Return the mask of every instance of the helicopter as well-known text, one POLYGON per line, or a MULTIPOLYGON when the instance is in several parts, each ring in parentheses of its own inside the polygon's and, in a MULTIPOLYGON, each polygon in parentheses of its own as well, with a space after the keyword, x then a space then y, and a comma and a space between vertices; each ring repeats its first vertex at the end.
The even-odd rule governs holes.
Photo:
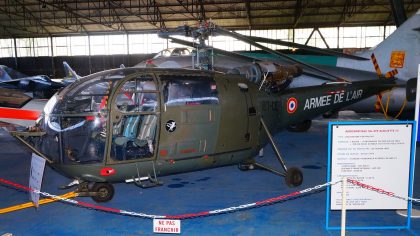
POLYGON ((65 188, 77 187, 78 196, 88 196, 97 202, 108 202, 114 197, 113 183, 121 182, 132 183, 143 188, 159 186, 163 184, 158 178, 162 176, 206 169, 229 165, 237 165, 242 171, 257 168, 263 169, 284 177, 287 185, 291 187, 299 186, 303 180, 302 172, 298 168, 286 166, 284 159, 271 136, 291 124, 309 120, 332 109, 339 109, 383 91, 389 90, 396 86, 395 79, 379 79, 355 82, 334 82, 308 87, 277 90, 265 85, 259 86, 243 76, 204 70, 149 68, 138 68, 132 67, 104 71, 80 78, 54 95, 47 103, 35 126, 25 131, 14 131, 10 133, 26 145, 35 153, 45 159, 52 168, 63 175, 75 180, 65 188), (256 162, 254 157, 269 143, 273 146, 276 156, 282 167, 283 171, 256 162))

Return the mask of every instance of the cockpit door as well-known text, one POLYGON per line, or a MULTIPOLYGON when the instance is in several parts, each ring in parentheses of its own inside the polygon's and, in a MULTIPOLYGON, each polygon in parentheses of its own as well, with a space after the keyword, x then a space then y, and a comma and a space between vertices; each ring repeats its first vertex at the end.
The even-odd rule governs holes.
POLYGON ((159 120, 159 95, 155 78, 151 75, 136 75, 122 80, 116 87, 112 95, 110 107, 111 108, 110 115, 109 128, 112 135, 109 141, 109 157, 107 161, 111 163, 115 163, 146 160, 150 160, 155 158, 158 144, 159 120))

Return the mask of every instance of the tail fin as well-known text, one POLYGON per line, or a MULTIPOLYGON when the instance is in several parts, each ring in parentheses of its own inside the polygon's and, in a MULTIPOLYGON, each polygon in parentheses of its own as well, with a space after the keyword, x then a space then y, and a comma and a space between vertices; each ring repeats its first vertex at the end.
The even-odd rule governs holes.
POLYGON ((0 81, 7 81, 12 80, 12 79, 5 69, 5 66, 1 66, 0 64, 0 81))
POLYGON ((124 66, 126 65, 122 64, 118 67, 122 69, 126 67, 124 66))
MULTIPOLYGON (((398 74, 394 77, 406 81, 417 76, 417 69, 420 58, 420 54, 418 53, 420 50, 420 8, 416 13, 408 19, 390 35, 386 39, 376 46, 356 55, 366 58, 369 58, 372 53, 374 53, 377 59, 378 65, 383 71, 391 71, 398 68, 398 74)), ((374 72, 376 71, 369 61, 358 61, 342 58, 337 58, 337 66, 359 70, 374 72)))
POLYGON ((68 79, 73 79, 78 80, 80 77, 68 64, 65 60, 63 63, 65 73, 65 77, 68 79))
POLYGON ((379 66, 385 71, 390 71, 397 68, 399 75, 396 77, 407 80, 417 76, 417 68, 420 61, 420 54, 418 53, 420 50, 420 8, 416 13, 408 19, 382 42, 375 47, 371 48, 366 54, 367 57, 370 54, 374 53, 378 59, 379 66))

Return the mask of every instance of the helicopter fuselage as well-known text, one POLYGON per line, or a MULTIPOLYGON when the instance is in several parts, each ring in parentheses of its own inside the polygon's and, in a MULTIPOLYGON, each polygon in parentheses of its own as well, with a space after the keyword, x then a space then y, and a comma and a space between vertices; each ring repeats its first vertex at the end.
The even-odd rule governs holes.
POLYGON ((124 68, 95 74, 76 82, 53 97, 47 105, 38 125, 43 135, 32 139, 33 147, 44 157, 51 161, 50 165, 59 172, 69 177, 91 182, 116 182, 148 176, 161 176, 247 162, 252 161, 260 149, 268 144, 268 137, 261 124, 262 119, 272 134, 276 133, 291 124, 297 124, 331 110, 336 110, 393 87, 393 80, 376 80, 352 83, 334 83, 317 86, 284 90, 280 93, 270 93, 260 89, 257 85, 240 76, 201 71, 165 69, 124 68))

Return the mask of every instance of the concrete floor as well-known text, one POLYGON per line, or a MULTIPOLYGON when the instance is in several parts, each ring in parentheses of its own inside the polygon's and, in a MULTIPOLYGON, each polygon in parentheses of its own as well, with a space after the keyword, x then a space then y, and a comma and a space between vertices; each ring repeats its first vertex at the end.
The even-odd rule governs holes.
MULTIPOLYGON (((115 185, 116 194, 113 200, 103 206, 157 215, 175 215, 200 212, 245 204, 278 196, 326 182, 327 150, 327 130, 328 120, 318 119, 313 121, 313 127, 306 133, 292 133, 285 131, 275 136, 289 167, 294 166, 301 168, 304 174, 304 183, 296 189, 290 189, 284 183, 284 179, 268 172, 259 170, 240 172, 236 166, 230 166, 197 172, 174 175, 160 178, 165 184, 161 187, 145 189, 123 183, 115 185)), ((275 204, 226 214, 182 220, 182 235, 340 235, 339 231, 325 231, 325 205, 326 191, 320 191, 312 194, 275 204)), ((97 211, 62 203, 45 204, 38 209, 27 209, 0 215, 0 235, 7 233, 15 235, 153 235, 152 220, 97 211)), ((6 132, 1 129, 0 134, 0 178, 4 178, 24 185, 28 184, 30 160, 30 152, 16 141, 6 132)), ((360 226, 376 224, 383 225, 404 224, 405 218, 397 215, 394 211, 366 211, 348 213, 348 220, 351 224, 360 226)), ((28 202, 28 193, 0 185, 0 208, 28 202)), ((43 183, 42 191, 59 195, 67 192, 57 189, 58 185, 67 184, 70 180, 58 174, 46 166, 43 183)), ((413 219, 411 230, 368 230, 348 231, 346 235, 420 235, 420 219, 413 219)), ((258 161, 280 168, 270 147, 266 147, 264 158, 257 157, 258 161)), ((420 173, 416 173, 414 197, 420 198, 420 173)), ((344 112, 339 119, 349 120, 360 119, 359 115, 344 112)), ((330 224, 339 225, 339 214, 333 213, 330 224)), ((77 198, 85 202, 94 203, 90 198, 77 198)), ((420 210, 420 203, 413 207, 420 210)), ((381 118, 376 115, 369 115, 374 118, 381 118)))

